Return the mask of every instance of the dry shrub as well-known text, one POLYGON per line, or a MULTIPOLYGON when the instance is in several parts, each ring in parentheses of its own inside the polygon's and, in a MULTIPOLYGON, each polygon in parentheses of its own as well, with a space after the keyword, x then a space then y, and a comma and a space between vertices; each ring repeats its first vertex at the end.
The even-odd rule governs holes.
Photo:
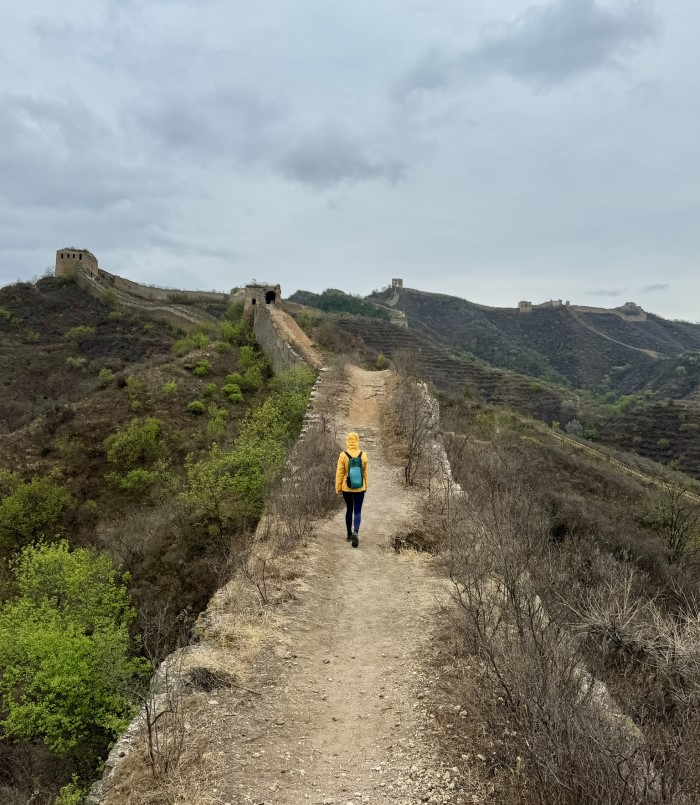
POLYGON ((337 509, 338 503, 335 493, 335 469, 338 451, 336 434, 328 428, 326 422, 320 419, 312 424, 295 446, 290 457, 285 475, 271 495, 268 508, 271 517, 276 524, 276 539, 279 549, 286 551, 308 538, 314 520, 331 514, 337 509))
POLYGON ((382 408, 382 420, 383 428, 398 451, 403 466, 405 483, 410 486, 420 484, 428 485, 436 472, 435 460, 431 448, 437 432, 438 422, 437 404, 431 397, 425 384, 410 375, 396 375, 388 385, 387 399, 382 408))
MULTIPOLYGON (((558 617, 558 608, 543 604, 565 600, 570 581, 552 548, 549 515, 533 490, 532 473, 508 441, 472 449, 462 479, 466 489, 466 513, 458 528, 449 529, 451 576, 462 615, 462 628, 472 651, 484 662, 511 711, 516 729, 526 740, 526 774, 535 782, 530 795, 541 805, 620 805, 667 801, 691 803, 694 795, 670 751, 671 741, 642 733, 618 708, 602 684, 594 681, 585 668, 590 652, 580 629, 576 634, 558 617)), ((599 634, 590 615, 590 638, 599 634)), ((614 578, 615 590, 625 580, 614 578)), ((608 614, 619 615, 612 607, 608 614)))

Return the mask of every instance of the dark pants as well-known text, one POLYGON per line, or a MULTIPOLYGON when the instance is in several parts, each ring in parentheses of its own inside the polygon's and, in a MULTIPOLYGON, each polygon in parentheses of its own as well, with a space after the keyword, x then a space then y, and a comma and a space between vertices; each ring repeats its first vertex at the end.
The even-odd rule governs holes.
POLYGON ((346 507, 346 527, 349 535, 352 531, 359 532, 361 517, 361 513, 365 492, 348 492, 344 491, 342 492, 346 507), (354 516, 354 530, 353 527, 353 514, 354 516))

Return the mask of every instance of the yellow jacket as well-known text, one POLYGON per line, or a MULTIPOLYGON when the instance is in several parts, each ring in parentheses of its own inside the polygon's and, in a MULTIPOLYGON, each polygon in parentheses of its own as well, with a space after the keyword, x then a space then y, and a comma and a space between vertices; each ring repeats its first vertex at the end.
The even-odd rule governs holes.
MULTIPOLYGON (((368 477, 367 468, 368 462, 366 453, 362 450, 363 486, 358 489, 351 489, 347 484, 347 478, 349 467, 349 461, 345 452, 340 453, 337 464, 336 477, 336 494, 342 491, 349 492, 362 492, 367 490, 368 486, 368 477)), ((347 451, 353 458, 358 456, 360 452, 359 441, 359 437, 357 433, 349 433, 347 436, 347 451)))

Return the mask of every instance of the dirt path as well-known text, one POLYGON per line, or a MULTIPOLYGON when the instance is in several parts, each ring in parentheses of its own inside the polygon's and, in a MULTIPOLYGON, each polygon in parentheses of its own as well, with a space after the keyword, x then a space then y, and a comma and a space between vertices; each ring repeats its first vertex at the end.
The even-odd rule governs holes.
POLYGON ((324 358, 308 336, 292 317, 280 308, 270 304, 267 308, 277 329, 283 336, 302 356, 311 367, 319 370, 324 364, 324 358))
POLYGON ((357 430, 369 458, 369 483, 358 549, 353 549, 345 539, 344 512, 318 524, 304 564, 305 595, 282 606, 284 645, 259 657, 252 683, 263 695, 239 698, 235 703, 212 693, 212 730, 225 730, 218 742, 225 750, 207 760, 216 803, 291 805, 308 802, 322 804, 462 802, 457 771, 441 767, 432 744, 432 719, 423 706, 424 692, 431 683, 425 661, 440 605, 448 600, 448 589, 427 558, 396 555, 390 547, 391 536, 411 528, 420 499, 401 484, 401 470, 384 456, 379 425, 379 403, 385 392, 385 374, 352 369, 353 399, 338 419, 338 431, 357 430))

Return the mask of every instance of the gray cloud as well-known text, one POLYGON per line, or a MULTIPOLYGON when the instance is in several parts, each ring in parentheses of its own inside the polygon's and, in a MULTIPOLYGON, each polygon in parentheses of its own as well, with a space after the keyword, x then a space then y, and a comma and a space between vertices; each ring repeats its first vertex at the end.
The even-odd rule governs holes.
POLYGON ((270 140, 270 128, 284 119, 285 112, 281 104, 265 100, 251 92, 232 87, 220 87, 209 90, 201 90, 193 96, 185 92, 177 96, 149 98, 142 100, 137 123, 155 139, 158 146, 176 151, 186 151, 199 160, 210 161, 223 158, 235 161, 260 159, 265 157, 272 147, 270 140))
POLYGON ((276 161, 276 166, 285 176, 317 189, 326 189, 338 184, 379 179, 394 183, 403 178, 406 167, 401 160, 378 152, 370 145, 332 126, 327 126, 298 138, 297 143, 276 161))
POLYGON ((577 76, 618 65, 620 58, 658 34, 658 24, 652 12, 650 0, 633 0, 615 11, 594 0, 558 0, 545 6, 532 6, 513 21, 490 26, 476 46, 458 53, 446 54, 436 49, 429 51, 409 73, 401 79, 396 88, 396 94, 401 98, 416 90, 430 91, 480 75, 505 75, 540 89, 557 85, 577 76))
POLYGON ((144 165, 123 143, 119 134, 93 113, 85 104, 75 100, 58 101, 37 99, 24 95, 0 95, 0 174, 4 177, 0 189, 0 198, 22 206, 58 206, 74 209, 100 209, 141 197, 151 198, 167 194, 173 188, 167 174, 153 165, 144 165))
POLYGON ((598 289, 594 290, 588 291, 588 295, 592 296, 603 297, 618 297, 624 294, 628 293, 628 289, 621 289, 617 290, 609 289, 598 289))
POLYGON ((671 286, 666 283, 657 283, 642 287, 640 290, 641 293, 650 293, 654 292, 670 290, 671 286))

